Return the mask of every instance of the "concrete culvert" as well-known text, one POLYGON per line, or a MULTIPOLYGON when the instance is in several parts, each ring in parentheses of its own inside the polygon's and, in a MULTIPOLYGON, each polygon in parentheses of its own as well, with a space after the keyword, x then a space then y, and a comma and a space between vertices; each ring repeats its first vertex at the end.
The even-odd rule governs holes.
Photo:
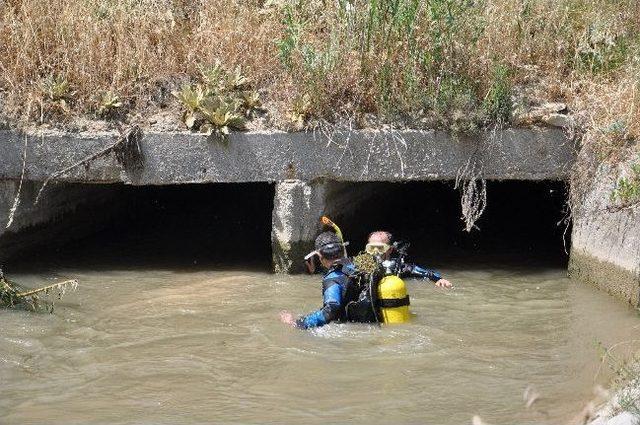
POLYGON ((60 195, 62 188, 68 199, 77 203, 76 207, 48 216, 45 210, 31 218, 36 226, 17 227, 17 232, 7 233, 0 238, 8 253, 12 253, 11 243, 28 239, 29 244, 21 244, 21 248, 30 248, 57 262, 68 261, 70 265, 85 261, 131 265, 147 264, 173 266, 257 265, 265 269, 269 269, 271 223, 270 214, 273 203, 273 186, 267 183, 243 184, 214 184, 157 186, 91 185, 74 184, 56 187, 43 198, 43 209, 51 204, 47 200, 60 195))

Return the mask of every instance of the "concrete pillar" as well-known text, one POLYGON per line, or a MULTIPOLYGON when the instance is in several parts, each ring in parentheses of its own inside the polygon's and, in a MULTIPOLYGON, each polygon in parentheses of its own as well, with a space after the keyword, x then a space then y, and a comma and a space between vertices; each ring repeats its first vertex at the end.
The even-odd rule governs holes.
POLYGON ((274 270, 277 273, 298 273, 304 271, 303 258, 307 253, 313 250, 315 238, 321 229, 320 218, 325 211, 326 189, 326 183, 322 182, 309 183, 299 180, 286 180, 276 183, 273 214, 272 212, 272 250, 274 270))

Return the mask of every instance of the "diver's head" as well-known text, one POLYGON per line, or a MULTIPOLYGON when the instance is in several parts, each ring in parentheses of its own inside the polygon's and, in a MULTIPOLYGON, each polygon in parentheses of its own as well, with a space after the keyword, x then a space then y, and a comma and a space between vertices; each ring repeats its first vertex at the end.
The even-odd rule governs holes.
POLYGON ((381 230, 370 233, 365 250, 368 253, 375 256, 379 256, 385 259, 389 258, 393 249, 392 246, 393 240, 393 236, 390 232, 386 231, 379 231, 381 230))
POLYGON ((329 268, 335 261, 344 257, 344 245, 336 233, 328 231, 322 233, 316 238, 315 243, 316 253, 317 251, 321 263, 325 268, 329 268))

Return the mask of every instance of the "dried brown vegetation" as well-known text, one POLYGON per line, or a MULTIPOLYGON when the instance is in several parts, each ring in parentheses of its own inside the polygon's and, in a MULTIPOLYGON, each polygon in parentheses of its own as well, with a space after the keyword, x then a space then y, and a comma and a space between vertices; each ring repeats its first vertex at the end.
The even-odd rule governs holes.
POLYGON ((0 7, 0 97, 4 115, 17 120, 62 123, 78 116, 117 116, 130 121, 161 108, 180 108, 171 92, 202 80, 202 71, 218 63, 228 72, 241 67, 268 112, 268 126, 298 128, 317 120, 338 121, 349 118, 357 127, 389 123, 399 126, 442 127, 463 131, 510 120, 513 113, 544 101, 565 101, 574 115, 588 145, 597 147, 597 158, 610 157, 637 137, 640 76, 640 4, 635 0, 561 0, 557 1, 529 0, 338 0, 334 2, 315 0, 277 0, 257 1, 138 0, 89 2, 84 0, 1 0, 0 7))

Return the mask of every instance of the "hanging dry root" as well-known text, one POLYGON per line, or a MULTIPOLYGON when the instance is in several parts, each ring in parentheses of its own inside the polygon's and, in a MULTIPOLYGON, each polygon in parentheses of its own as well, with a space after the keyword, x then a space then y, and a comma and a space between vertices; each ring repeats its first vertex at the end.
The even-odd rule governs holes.
POLYGON ((27 152, 28 142, 28 138, 25 134, 24 142, 23 155, 23 161, 20 181, 14 201, 10 210, 9 215, 5 229, 9 229, 14 221, 15 214, 19 206, 21 193, 25 175, 26 167, 27 152))
POLYGON ((461 190, 461 201, 462 219, 465 224, 465 231, 469 232, 474 228, 479 229, 475 224, 483 213, 486 207, 487 199, 486 180, 481 177, 481 172, 476 165, 476 163, 470 159, 458 172, 456 177, 455 188, 461 190))
POLYGON ((38 203, 41 195, 50 181, 57 178, 82 165, 86 166, 91 162, 95 160, 111 153, 115 153, 116 158, 120 164, 122 164, 125 170, 136 171, 142 168, 144 160, 140 146, 140 142, 143 137, 143 132, 138 125, 135 125, 128 130, 115 142, 106 148, 83 159, 67 167, 52 174, 45 180, 36 197, 34 204, 38 203))

